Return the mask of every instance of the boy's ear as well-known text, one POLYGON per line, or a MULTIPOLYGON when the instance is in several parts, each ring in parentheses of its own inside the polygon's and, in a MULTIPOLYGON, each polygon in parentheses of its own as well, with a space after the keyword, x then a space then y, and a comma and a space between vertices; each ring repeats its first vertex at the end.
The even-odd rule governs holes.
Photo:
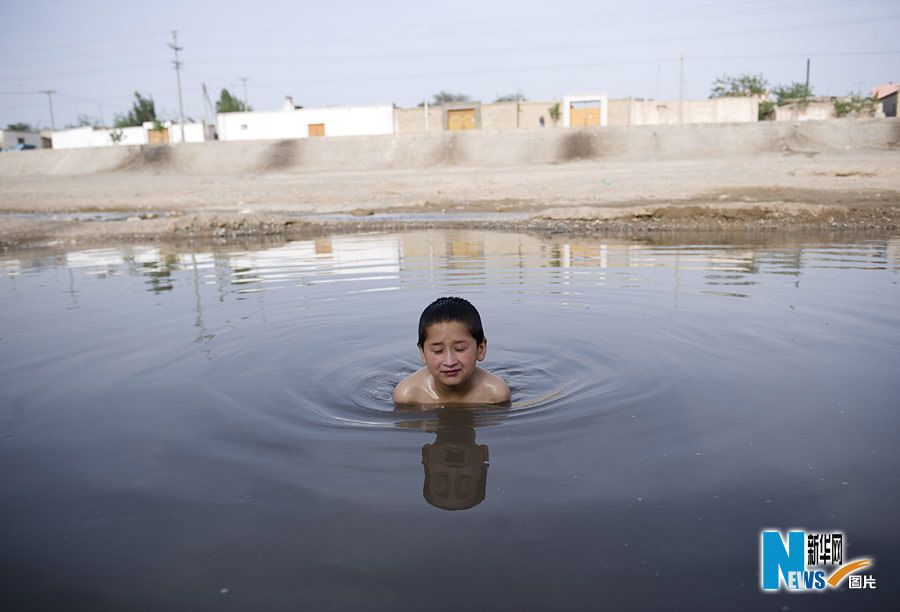
POLYGON ((420 354, 423 364, 427 365, 427 362, 425 356, 424 348, 423 346, 419 346, 420 354))
POLYGON ((482 343, 478 345, 477 350, 477 360, 482 361, 485 359, 487 347, 487 339, 485 338, 482 343))

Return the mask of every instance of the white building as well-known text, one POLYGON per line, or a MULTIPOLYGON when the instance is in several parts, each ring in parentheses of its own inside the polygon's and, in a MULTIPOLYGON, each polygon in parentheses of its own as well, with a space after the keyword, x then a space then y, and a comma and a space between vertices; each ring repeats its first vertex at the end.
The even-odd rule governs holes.
MULTIPOLYGON (((114 143, 112 134, 114 130, 110 128, 86 126, 54 131, 52 135, 52 148, 57 149, 64 149, 112 146, 114 143)), ((137 145, 148 144, 148 137, 144 127, 130 127, 119 129, 121 139, 118 144, 129 145, 137 145)))
POLYGON ((34 146, 36 148, 43 148, 43 143, 41 135, 39 133, 24 131, 5 129, 7 130, 0 130, 0 148, 5 149, 14 149, 18 144, 34 146))
POLYGON ((261 111, 222 113, 217 115, 217 133, 222 141, 273 139, 290 139, 327 136, 381 135, 394 133, 394 108, 392 104, 368 106, 305 108, 296 107, 289 96, 280 111, 261 111))
MULTIPOLYGON (((52 135, 54 149, 85 148, 117 145, 139 145, 177 143, 181 142, 181 131, 179 125, 169 120, 161 123, 162 130, 155 130, 153 122, 146 122, 140 127, 112 128, 86 126, 56 131, 52 135), (119 142, 114 142, 114 136, 117 132, 120 136, 119 142)), ((200 123, 186 123, 184 126, 185 142, 202 142, 211 138, 213 131, 210 127, 200 123)))

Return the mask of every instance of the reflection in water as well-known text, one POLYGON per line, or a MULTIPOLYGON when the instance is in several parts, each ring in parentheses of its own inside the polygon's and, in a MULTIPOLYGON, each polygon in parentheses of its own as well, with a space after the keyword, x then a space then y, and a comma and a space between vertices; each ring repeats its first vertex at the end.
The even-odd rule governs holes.
MULTIPOLYGON (((724 244, 703 245, 665 244, 609 239, 572 240, 469 230, 408 232, 403 234, 371 233, 293 241, 277 247, 254 250, 235 251, 224 248, 207 252, 184 252, 163 247, 137 245, 65 252, 62 261, 66 267, 100 278, 125 274, 146 277, 149 291, 156 293, 174 291, 187 280, 175 274, 180 271, 203 271, 200 282, 219 286, 220 298, 226 293, 239 295, 281 288, 286 284, 304 286, 341 284, 344 294, 413 288, 445 280, 449 286, 472 287, 489 285, 496 288, 530 283, 539 269, 551 275, 551 281, 561 286, 559 295, 578 295, 576 281, 623 287, 644 286, 662 270, 672 270, 676 293, 683 289, 679 276, 682 272, 705 272, 697 292, 715 296, 751 297, 761 275, 788 275, 799 280, 805 268, 858 269, 896 269, 900 266, 900 238, 875 239, 841 245, 824 244, 814 241, 772 245, 724 244)), ((30 267, 45 265, 45 260, 0 259, 0 273, 13 278, 30 267)))
POLYGON ((424 473, 423 497, 429 504, 444 510, 464 510, 472 508, 484 501, 486 493, 489 453, 487 445, 479 445, 476 441, 476 426, 485 426, 499 422, 504 418, 496 405, 481 408, 477 406, 433 408, 429 407, 414 408, 408 407, 398 407, 399 412, 432 411, 437 415, 437 421, 400 421, 398 427, 419 429, 436 433, 434 442, 423 445, 421 454, 424 473))

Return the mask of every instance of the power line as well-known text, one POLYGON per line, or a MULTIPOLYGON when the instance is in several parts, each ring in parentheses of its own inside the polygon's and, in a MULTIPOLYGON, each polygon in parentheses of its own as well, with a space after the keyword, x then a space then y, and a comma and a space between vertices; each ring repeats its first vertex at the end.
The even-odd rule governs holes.
MULTIPOLYGON (((730 30, 659 37, 608 39, 600 43, 594 41, 582 43, 559 45, 540 45, 504 47, 475 50, 460 50, 425 53, 417 52, 370 54, 360 55, 287 57, 233 58, 219 58, 207 60, 193 60, 194 64, 207 64, 260 62, 271 63, 278 60, 297 61, 349 61, 415 58, 424 58, 474 56, 502 53, 519 53, 523 51, 562 51, 607 48, 613 45, 629 46, 657 42, 672 42, 733 36, 740 34, 753 34, 779 32, 854 24, 890 21, 900 19, 900 14, 880 17, 864 18, 853 20, 832 21, 810 24, 792 24, 788 26, 730 30)), ((51 75, 31 74, 26 77, 0 77, 0 82, 19 80, 26 78, 58 78, 86 74, 108 73, 155 66, 155 64, 117 66, 101 70, 73 71, 51 75)))
POLYGON ((125 37, 120 37, 112 39, 98 40, 93 40, 89 42, 69 43, 65 43, 40 47, 24 48, 18 48, 6 53, 10 55, 19 52, 25 52, 40 51, 54 49, 94 46, 106 44, 112 42, 132 41, 138 38, 158 38, 159 34, 154 32, 154 34, 136 35, 132 35, 125 37))
MULTIPOLYGON (((864 0, 855 2, 847 0, 829 0, 822 2, 804 2, 793 4, 782 1, 776 1, 763 5, 757 0, 723 4, 721 0, 687 7, 677 5, 656 10, 643 8, 620 11, 609 10, 570 14, 563 17, 540 17, 515 19, 501 18, 431 22, 427 24, 415 23, 414 32, 428 38, 434 37, 434 30, 445 30, 457 37, 463 26, 499 26, 506 30, 518 25, 537 25, 544 29, 555 24, 565 25, 569 23, 585 24, 591 27, 608 24, 621 25, 619 18, 626 18, 637 23, 643 24, 659 21, 670 23, 674 20, 689 20, 758 14, 783 13, 789 11, 813 10, 834 7, 843 8, 883 4, 894 4, 896 0, 864 0), (602 20, 602 24, 593 23, 592 19, 602 20)), ((319 25, 313 30, 270 28, 209 29, 205 28, 183 30, 195 34, 225 34, 232 40, 234 34, 260 33, 270 42, 272 33, 289 35, 291 41, 296 41, 299 34, 305 39, 314 34, 323 34, 333 41, 332 31, 346 32, 346 24, 341 23, 330 26, 319 25)), ((395 39, 394 33, 409 33, 413 24, 377 28, 377 36, 395 39)))
POLYGON ((844 26, 848 24, 859 24, 900 19, 900 14, 885 17, 823 22, 811 24, 792 24, 788 26, 729 30, 718 30, 714 32, 683 34, 661 37, 607 39, 602 42, 593 41, 578 43, 534 45, 524 45, 464 50, 451 50, 431 52, 369 53, 362 55, 325 55, 284 57, 284 55, 274 56, 262 56, 254 58, 240 57, 226 57, 206 60, 199 58, 193 61, 194 64, 247 63, 270 63, 279 61, 294 62, 358 61, 362 60, 379 61, 387 59, 456 57, 467 56, 478 56, 502 53, 520 53, 524 51, 541 51, 546 52, 609 48, 615 45, 630 46, 658 42, 679 42, 708 38, 726 37, 741 34, 755 34, 810 29, 821 27, 844 26))

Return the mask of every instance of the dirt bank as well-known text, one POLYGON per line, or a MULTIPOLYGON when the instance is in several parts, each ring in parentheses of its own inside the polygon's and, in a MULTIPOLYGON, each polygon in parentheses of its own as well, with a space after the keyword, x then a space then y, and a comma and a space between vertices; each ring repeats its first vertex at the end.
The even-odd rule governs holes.
POLYGON ((900 152, 896 148, 815 153, 759 153, 744 156, 638 160, 586 160, 564 163, 505 166, 436 166, 428 169, 338 170, 302 170, 207 174, 157 173, 143 169, 68 175, 0 175, 0 243, 7 248, 36 241, 58 240, 88 242, 108 239, 292 235, 313 231, 458 226, 581 232, 631 232, 726 229, 897 229, 900 206, 900 152), (60 213, 92 213, 118 211, 118 220, 71 219, 60 213))

